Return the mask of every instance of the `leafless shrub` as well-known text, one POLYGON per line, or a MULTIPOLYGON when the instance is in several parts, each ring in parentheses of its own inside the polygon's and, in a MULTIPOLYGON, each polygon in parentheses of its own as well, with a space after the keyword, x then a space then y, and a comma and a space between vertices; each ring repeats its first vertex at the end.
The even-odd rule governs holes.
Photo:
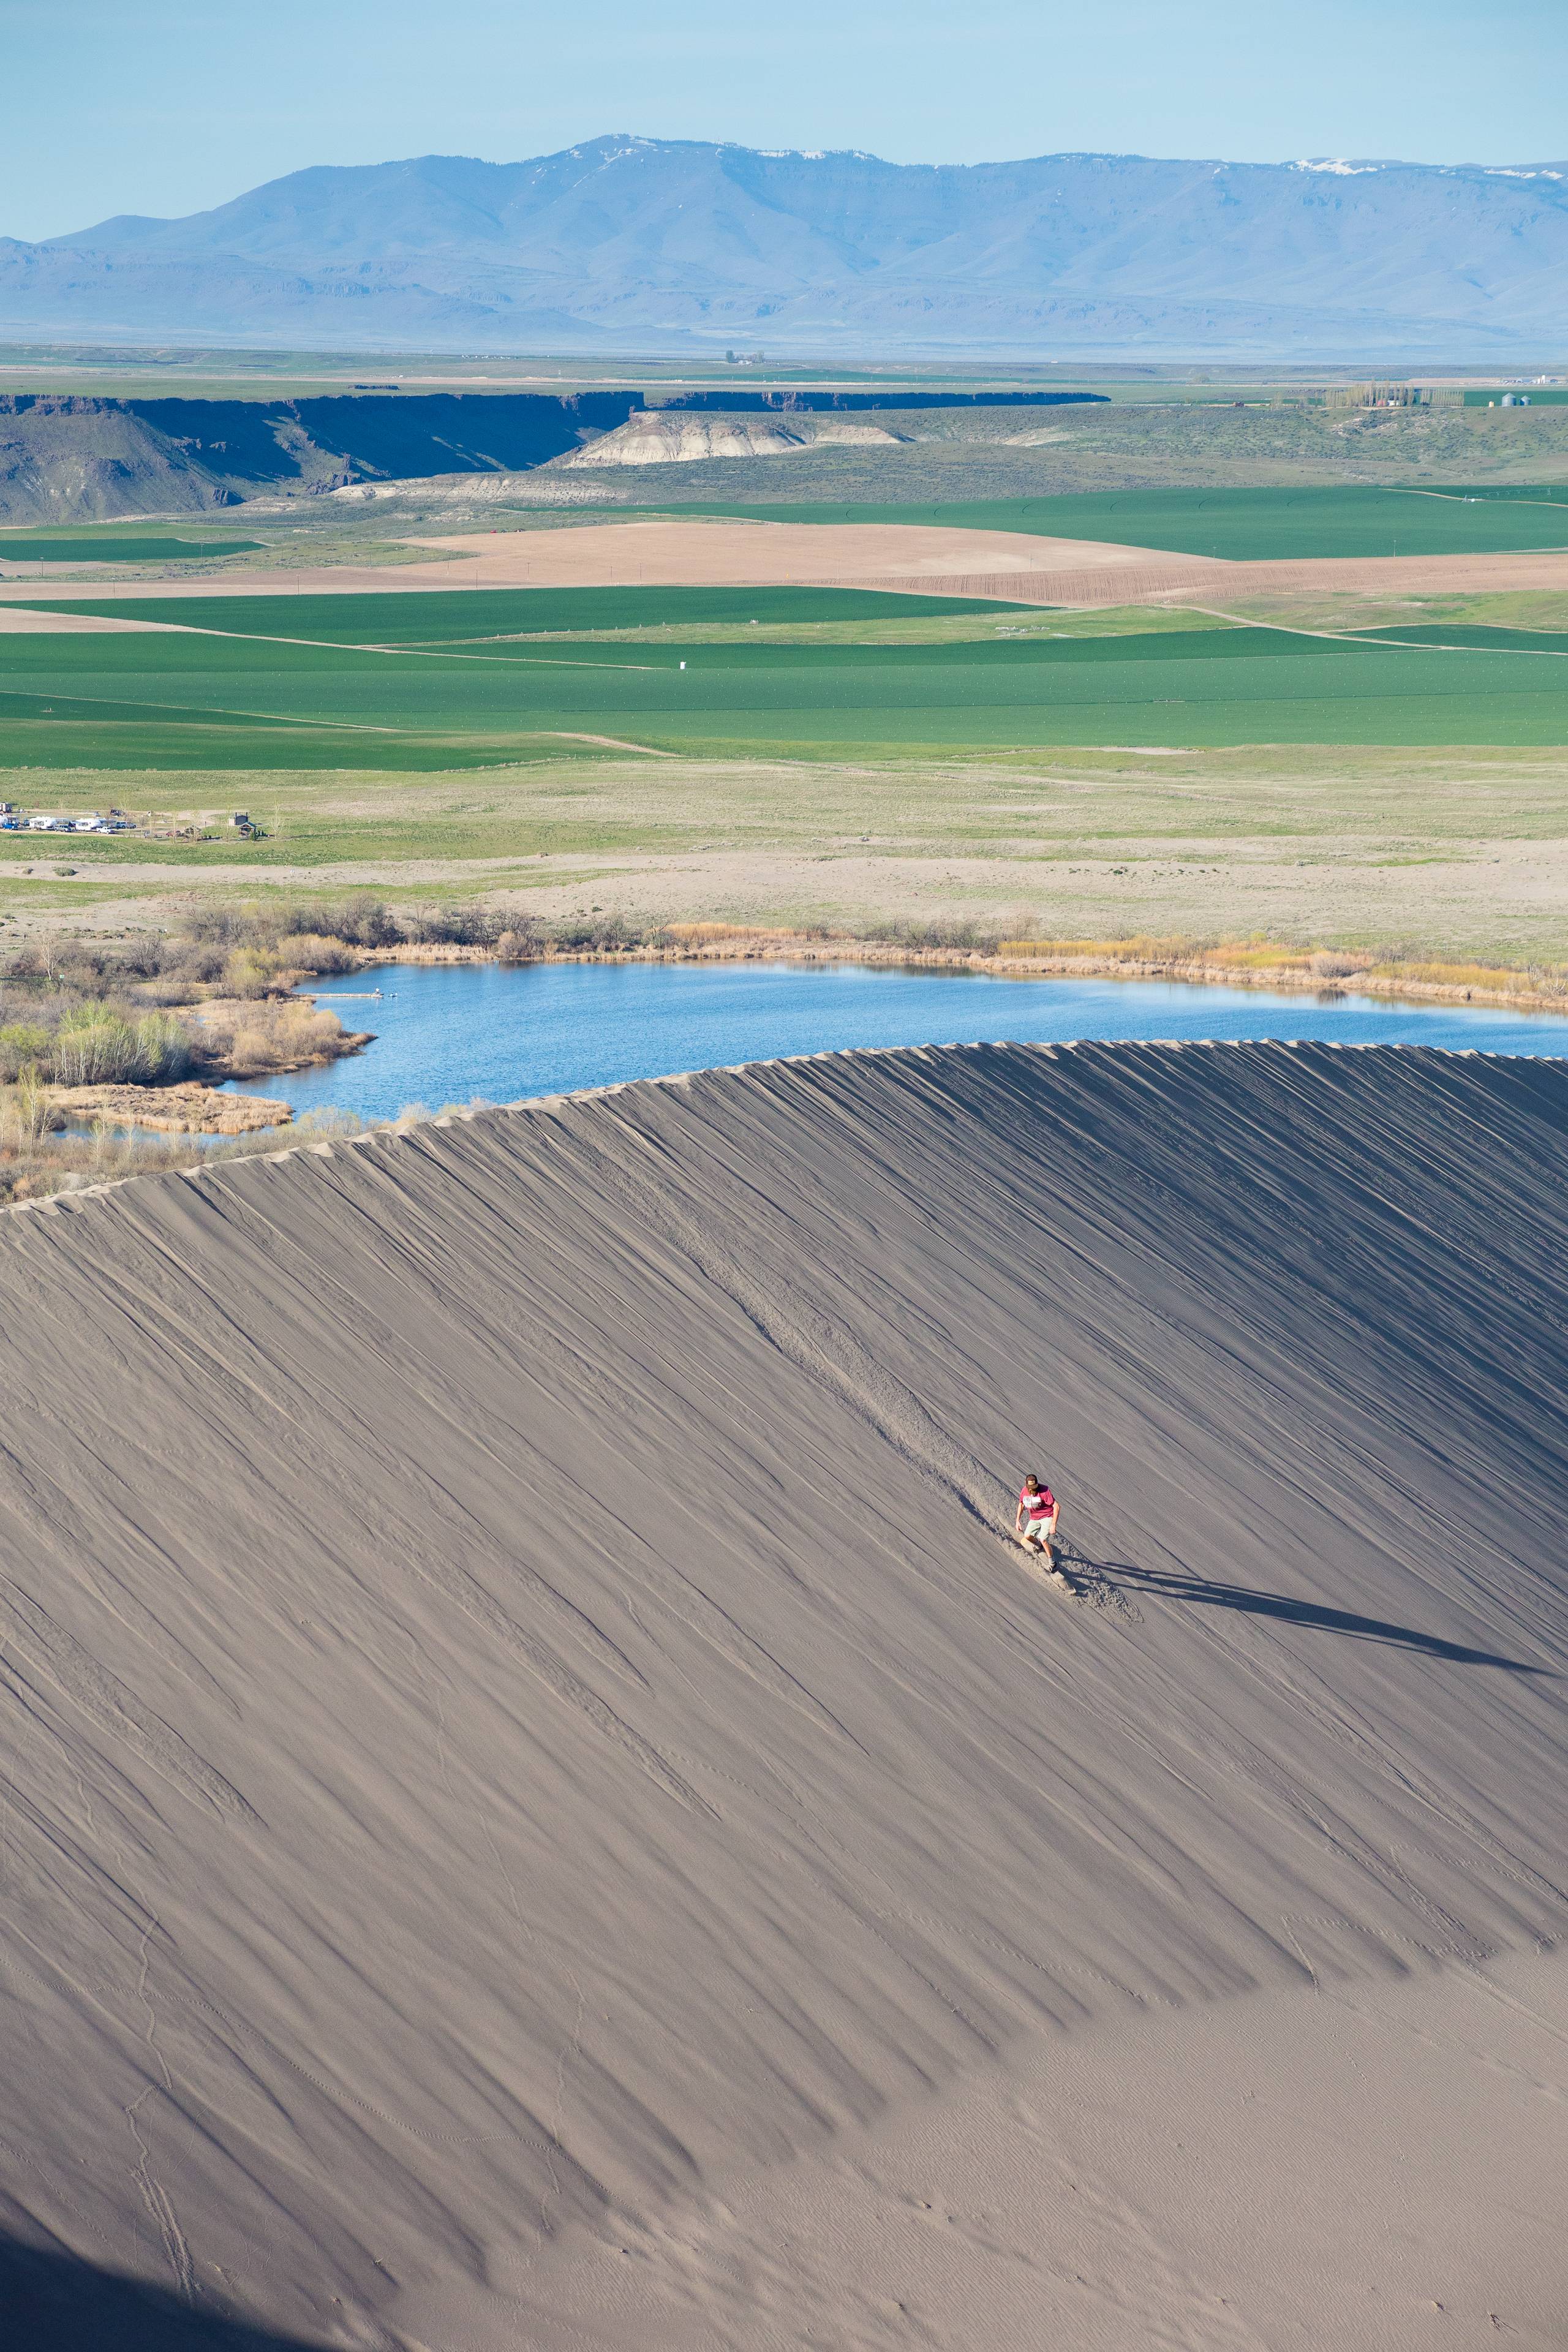
POLYGON ((503 963, 516 964, 534 961, 544 952, 546 942, 544 928, 535 918, 524 917, 518 919, 500 934, 496 943, 497 955, 503 963))
POLYGON ((355 971, 360 966, 360 951, 342 938, 308 932, 288 934, 279 944, 283 964, 289 969, 311 975, 336 974, 355 971))
POLYGON ((368 893, 357 893, 335 906, 306 905, 286 914, 281 920, 280 936, 288 940, 289 954, 293 955, 293 934, 308 934, 333 939, 361 949, 395 947, 405 935, 401 921, 384 902, 368 893))
POLYGON ((413 944, 448 944, 494 948, 505 928, 515 927, 515 919, 507 919, 497 911, 470 903, 403 909, 398 915, 393 944, 399 939, 413 944))
POLYGON ((35 1066, 30 1066, 13 1085, 0 1090, 0 1157, 13 1157, 18 1152, 33 1149, 60 1122, 53 1110, 48 1091, 35 1066))
POLYGON ((624 952, 641 944, 642 932, 616 912, 606 915, 562 921, 551 927, 550 942, 552 947, 568 953, 624 952))
POLYGON ((951 921, 934 920, 927 922, 894 921, 872 927, 866 936, 879 945, 908 949, 915 952, 941 950, 986 954, 996 952, 1000 939, 996 928, 980 926, 969 920, 951 921))

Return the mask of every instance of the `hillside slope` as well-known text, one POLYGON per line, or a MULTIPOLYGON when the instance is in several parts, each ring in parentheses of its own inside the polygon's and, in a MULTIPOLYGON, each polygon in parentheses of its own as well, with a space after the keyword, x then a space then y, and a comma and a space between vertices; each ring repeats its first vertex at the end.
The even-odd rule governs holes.
POLYGON ((299 172, 183 221, 123 216, 35 245, 0 239, 0 331, 131 338, 165 332, 321 341, 342 348, 668 349, 763 334, 772 349, 988 350, 1058 356, 1230 354, 1396 360, 1559 352, 1568 247, 1568 178, 1560 165, 1249 164, 1075 153, 971 166, 894 165, 858 152, 814 154, 615 136, 512 165, 448 156, 299 172))
MULTIPOLYGON (((0 394, 0 522, 20 523, 196 509, 259 495, 325 492, 353 483, 517 472, 543 466, 647 415, 646 456, 686 455, 706 457, 726 448, 767 454, 810 445, 888 446, 889 433, 850 413, 884 407, 889 395, 819 390, 750 393, 726 389, 658 394, 650 415, 644 392, 332 394, 311 397, 161 397, 120 399, 53 394, 0 394), (690 415, 683 435, 675 415, 690 415)), ((1110 408, 1094 394, 906 395, 917 418, 936 408, 938 428, 967 425, 984 431, 993 416, 1038 407, 1053 415, 1110 408)))
POLYGON ((1568 1366, 1568 1071, 1550 1063, 1327 1047, 1091 1047, 915 1051, 758 1066, 122 1187, 0 1220, 3 1672, 11 1719, 0 1983, 10 2098, 0 2182, 16 2233, 340 2343, 468 2345, 458 2306, 515 2311, 535 2251, 655 2231, 675 2203, 922 2100, 1005 2052, 1273 1987, 1368 1983, 1563 1935, 1568 1762, 1563 1378, 1568 1366), (1058 1481, 1084 1604, 1034 1582, 1000 1532, 1031 1460, 1058 1481))
POLYGON ((310 400, 127 400, 0 394, 0 522, 19 523, 181 511, 261 497, 268 512, 298 512, 300 498, 343 488, 350 504, 391 491, 417 506, 424 483, 438 483, 434 502, 549 506, 563 491, 611 507, 647 500, 647 485, 624 464, 626 454, 679 457, 656 478, 659 505, 778 501, 914 509, 1135 488, 1492 485, 1551 486, 1568 474, 1568 409, 1345 411, 1295 406, 1113 403, 990 408, 889 406, 837 414, 804 398, 789 412, 737 395, 689 394, 645 407, 638 392, 565 396, 508 394, 340 395, 310 400), (553 484, 553 467, 588 468, 586 483, 553 484))
POLYGON ((126 515, 195 513, 232 503, 233 494, 216 474, 197 457, 123 404, 70 396, 0 395, 0 521, 21 524, 41 521, 87 521, 126 515))
POLYGON ((0 520, 16 523, 184 511, 225 506, 258 493, 322 492, 356 481, 532 468, 620 425, 642 402, 638 393, 431 394, 389 397, 346 394, 295 399, 103 399, 40 394, 0 395, 0 520))

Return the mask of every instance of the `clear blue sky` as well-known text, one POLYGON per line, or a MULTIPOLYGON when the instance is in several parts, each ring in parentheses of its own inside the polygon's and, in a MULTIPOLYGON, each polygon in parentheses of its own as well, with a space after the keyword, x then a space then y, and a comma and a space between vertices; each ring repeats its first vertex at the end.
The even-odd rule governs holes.
POLYGON ((301 166, 444 152, 513 161, 610 131, 782 147, 860 147, 896 161, 968 162, 1079 149, 1257 161, 1329 155, 1488 162, 1556 161, 1568 152, 1568 0, 599 0, 573 6, 506 0, 0 0, 0 234, 33 237, 73 231, 116 212, 184 214, 301 166))

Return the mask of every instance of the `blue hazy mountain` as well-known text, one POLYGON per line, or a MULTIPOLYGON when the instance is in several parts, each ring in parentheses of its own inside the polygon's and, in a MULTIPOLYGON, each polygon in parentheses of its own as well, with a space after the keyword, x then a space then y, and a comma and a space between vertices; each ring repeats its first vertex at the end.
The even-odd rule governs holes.
POLYGON ((1240 164, 1078 153, 972 166, 891 164, 858 152, 812 153, 615 136, 512 165, 449 157, 296 172, 212 210, 173 221, 124 215, 38 244, 0 238, 0 337, 205 338, 368 348, 678 352, 738 341, 780 352, 1069 357, 1551 358, 1568 338, 1568 164, 1426 166, 1388 161, 1240 164))

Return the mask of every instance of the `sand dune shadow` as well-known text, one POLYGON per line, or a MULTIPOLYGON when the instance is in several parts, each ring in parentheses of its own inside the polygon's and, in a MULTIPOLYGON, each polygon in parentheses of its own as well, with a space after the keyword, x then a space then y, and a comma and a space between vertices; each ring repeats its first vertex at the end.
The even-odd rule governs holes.
POLYGON ((66 2252, 44 2251, 0 2237, 0 2308, 8 2322, 5 2341, 26 2352, 319 2352, 306 2340, 202 2311, 158 2287, 100 2269, 66 2252))

